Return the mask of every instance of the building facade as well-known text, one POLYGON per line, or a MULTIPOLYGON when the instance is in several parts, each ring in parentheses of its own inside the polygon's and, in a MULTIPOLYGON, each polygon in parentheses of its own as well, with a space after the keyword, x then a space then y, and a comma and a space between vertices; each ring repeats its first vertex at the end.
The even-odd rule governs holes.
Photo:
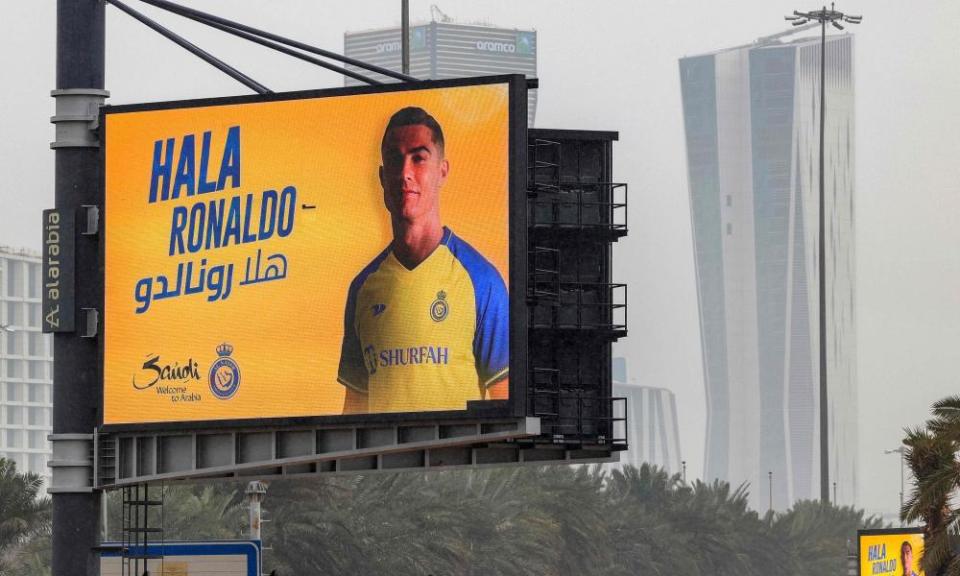
MULTIPOLYGON (((773 37, 743 46, 679 60, 686 139, 688 175, 707 405, 705 477, 749 484, 753 506, 764 510, 769 496, 768 475, 771 471, 774 508, 784 509, 799 499, 820 498, 818 256, 820 38, 786 41, 773 37)), ((853 37, 842 35, 827 38, 825 156, 827 365, 828 369, 829 477, 841 505, 857 503, 857 391, 855 302, 853 37)))
MULTIPOLYGON (((627 426, 626 434, 628 449, 620 453, 618 466, 629 465, 639 467, 644 463, 656 465, 671 474, 682 473, 682 457, 680 448, 676 401, 674 394, 667 389, 629 384, 613 381, 613 396, 626 398, 627 426)), ((623 408, 623 404, 615 403, 614 410, 619 413, 623 408)), ((615 412, 615 416, 623 415, 615 412)))
MULTIPOLYGON (((430 23, 410 26, 410 75, 419 79, 443 79, 521 73, 531 79, 537 76, 537 31, 498 28, 485 25, 471 25, 432 21, 430 23)), ((344 54, 349 57, 394 71, 401 72, 401 30, 397 27, 346 33, 344 37, 344 54)), ((537 98, 537 89, 528 92, 528 127, 534 127, 537 98)), ((397 80, 347 64, 347 69, 381 82, 396 82, 397 80)), ((345 76, 345 86, 365 85, 361 81, 345 76)))
POLYGON ((41 334, 41 304, 42 282, 41 259, 37 253, 0 247, 0 456, 15 461, 19 472, 28 471, 37 473, 49 480, 50 474, 47 464, 51 454, 51 447, 47 437, 52 431, 52 340, 49 334, 41 334))

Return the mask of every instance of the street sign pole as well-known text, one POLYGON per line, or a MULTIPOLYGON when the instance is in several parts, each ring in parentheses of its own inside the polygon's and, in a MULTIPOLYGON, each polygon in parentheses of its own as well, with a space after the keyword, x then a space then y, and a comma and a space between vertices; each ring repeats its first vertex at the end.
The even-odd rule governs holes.
MULTIPOLYGON (((94 549, 99 543, 100 494, 93 490, 92 434, 97 424, 98 374, 97 364, 98 350, 97 310, 100 306, 96 278, 99 267, 99 240, 85 218, 78 220, 75 254, 75 310, 78 315, 77 331, 54 333, 53 412, 53 459, 49 462, 54 476, 49 491, 52 497, 52 572, 55 576, 99 574, 99 560, 94 549)), ((52 94, 56 100, 56 115, 51 120, 56 126, 56 139, 51 145, 55 152, 55 203, 57 211, 69 220, 86 215, 84 208, 98 205, 99 167, 99 146, 95 130, 99 106, 107 95, 104 91, 104 4, 99 0, 57 0, 57 38, 56 89, 52 94)))

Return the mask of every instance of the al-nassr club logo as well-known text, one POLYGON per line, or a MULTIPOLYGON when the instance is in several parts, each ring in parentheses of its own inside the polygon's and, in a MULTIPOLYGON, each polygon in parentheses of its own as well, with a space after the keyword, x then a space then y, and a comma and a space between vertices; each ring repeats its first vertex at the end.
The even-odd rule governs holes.
POLYGON ((218 398, 224 400, 231 398, 237 391, 239 387, 241 378, 239 367, 235 360, 229 356, 233 353, 233 347, 227 343, 223 343, 217 347, 218 358, 212 365, 209 374, 209 385, 212 393, 218 398))
POLYGON ((439 322, 445 319, 449 312, 449 306, 446 300, 446 293, 442 290, 437 293, 437 299, 432 302, 430 309, 430 315, 433 321, 439 322))

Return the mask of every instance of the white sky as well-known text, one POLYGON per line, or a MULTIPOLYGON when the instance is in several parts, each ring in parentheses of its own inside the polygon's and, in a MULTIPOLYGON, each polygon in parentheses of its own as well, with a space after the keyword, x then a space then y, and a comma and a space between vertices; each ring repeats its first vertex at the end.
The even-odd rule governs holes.
MULTIPOLYGON (((936 0, 908 3, 889 0, 849 0, 836 7, 865 17, 856 32, 857 195, 856 212, 861 465, 859 506, 891 512, 898 502, 898 458, 882 452, 898 445, 903 427, 921 424, 933 400, 960 391, 960 116, 960 1, 936 0)), ((812 10, 819 6, 782 0, 700 1, 437 1, 445 12, 459 20, 538 29, 540 84, 538 127, 619 130, 614 177, 630 184, 630 233, 616 253, 616 278, 630 284, 630 335, 615 351, 628 357, 630 375, 637 383, 670 388, 677 394, 683 452, 691 478, 702 470, 705 413, 677 60, 682 57, 740 44, 786 28, 782 17, 794 9, 812 10)), ((39 247, 41 209, 53 206, 52 99, 55 69, 55 1, 5 2, 0 27, 0 161, 0 245, 39 247)), ((113 8, 107 7, 107 82, 112 104, 246 94, 243 87, 113 8)), ((399 0, 345 2, 192 0, 192 6, 340 52, 343 31, 399 25, 399 0)), ((129 1, 276 91, 341 86, 342 77, 129 1)), ((413 20, 429 20, 429 0, 411 0, 413 20)))

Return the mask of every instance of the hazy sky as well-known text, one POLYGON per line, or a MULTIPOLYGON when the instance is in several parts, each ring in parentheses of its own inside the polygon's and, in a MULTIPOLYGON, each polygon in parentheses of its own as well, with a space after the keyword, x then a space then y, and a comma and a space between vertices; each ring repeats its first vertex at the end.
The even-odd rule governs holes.
MULTIPOLYGON (((890 512, 897 504, 899 461, 882 450, 898 446, 903 426, 921 424, 933 400, 960 391, 960 116, 960 1, 849 0, 836 7, 865 17, 856 31, 856 234, 861 496, 856 505, 890 512)), ((460 21, 479 21, 538 30, 540 92, 536 122, 539 127, 618 130, 614 178, 630 184, 630 234, 617 251, 615 280, 630 283, 630 335, 615 351, 628 357, 630 375, 637 383, 670 388, 678 397, 683 455, 692 478, 702 470, 705 411, 677 59, 743 43, 785 29, 782 17, 794 9, 813 10, 818 5, 774 0, 729 2, 683 1, 436 1, 445 12, 460 21)), ((5 2, 0 27, 0 157, 0 245, 40 247, 40 209, 53 206, 52 100, 48 93, 54 86, 55 1, 5 2)), ((107 7, 107 86, 112 104, 243 94, 248 90, 115 9, 107 7)), ((341 52, 343 31, 399 25, 399 0, 345 2, 192 0, 192 6, 341 52)), ((129 1, 276 91, 341 86, 342 77, 129 1)), ((429 20, 429 1, 410 0, 413 21, 429 20)))

